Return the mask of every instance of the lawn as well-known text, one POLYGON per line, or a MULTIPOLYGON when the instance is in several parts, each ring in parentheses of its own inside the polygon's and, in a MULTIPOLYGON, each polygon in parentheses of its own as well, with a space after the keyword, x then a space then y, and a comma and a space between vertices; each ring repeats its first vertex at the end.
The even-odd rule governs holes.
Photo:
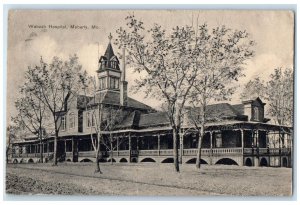
POLYGON ((101 163, 101 167, 103 174, 94 173, 95 167, 94 163, 61 163, 57 166, 51 166, 51 164, 11 164, 7 165, 6 182, 6 192, 9 194, 53 194, 76 195, 121 195, 126 196, 130 195, 137 196, 212 196, 218 195, 235 196, 290 196, 292 193, 292 169, 288 168, 246 167, 223 165, 214 166, 204 165, 201 167, 201 171, 197 171, 193 165, 182 165, 180 174, 175 172, 172 164, 141 163, 139 164, 115 164, 101 163))

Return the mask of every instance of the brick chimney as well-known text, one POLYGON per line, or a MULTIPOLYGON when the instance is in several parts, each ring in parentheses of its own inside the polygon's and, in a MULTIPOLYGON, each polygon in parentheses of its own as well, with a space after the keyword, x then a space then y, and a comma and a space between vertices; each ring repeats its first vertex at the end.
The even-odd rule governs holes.
POLYGON ((128 82, 126 80, 126 71, 125 64, 126 66, 125 57, 125 46, 123 46, 122 51, 122 70, 120 86, 120 102, 121 106, 127 106, 128 102, 127 92, 128 82))

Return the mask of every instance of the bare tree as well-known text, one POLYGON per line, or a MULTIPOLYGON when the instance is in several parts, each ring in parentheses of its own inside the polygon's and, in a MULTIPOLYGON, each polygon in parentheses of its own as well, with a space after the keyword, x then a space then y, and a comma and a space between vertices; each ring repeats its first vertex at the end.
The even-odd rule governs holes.
POLYGON ((133 68, 135 72, 140 74, 141 78, 135 81, 137 82, 136 90, 145 89, 147 97, 152 97, 164 101, 167 106, 167 112, 173 134, 173 146, 174 164, 176 172, 179 172, 179 161, 178 157, 179 139, 179 133, 181 129, 184 109, 188 95, 196 78, 197 68, 193 63, 191 59, 191 46, 194 42, 194 38, 195 34, 189 26, 178 28, 180 27, 174 27, 169 36, 166 31, 156 24, 148 31, 147 41, 145 38, 145 30, 143 26, 143 22, 138 20, 133 15, 126 17, 127 29, 120 28, 116 31, 118 36, 116 43, 120 48, 125 46, 127 53, 126 60, 129 65, 133 68))
POLYGON ((281 68, 276 68, 272 74, 270 75, 270 79, 267 83, 266 99, 268 100, 269 104, 269 108, 268 113, 274 120, 276 124, 281 125, 292 126, 293 122, 293 89, 294 85, 293 81, 294 77, 293 70, 288 68, 284 70, 281 68))
MULTIPOLYGON (((25 127, 27 131, 37 136, 40 142, 40 162, 43 162, 43 146, 42 141, 44 137, 46 125, 49 129, 49 124, 47 124, 48 117, 46 107, 41 101, 40 98, 42 94, 40 91, 33 91, 30 86, 31 80, 31 73, 34 71, 29 67, 25 74, 25 81, 24 85, 20 89, 20 93, 21 97, 19 97, 15 103, 15 106, 18 112, 17 116, 13 118, 16 123, 25 127)), ((37 69, 39 68, 34 68, 37 69)))
POLYGON ((31 90, 40 101, 45 105, 51 116, 54 127, 55 136, 54 137, 54 156, 53 165, 57 165, 57 140, 59 133, 60 128, 62 124, 61 117, 67 113, 70 107, 69 105, 79 92, 81 88, 80 79, 80 75, 85 75, 82 71, 82 66, 78 63, 78 58, 75 54, 74 56, 70 56, 69 60, 64 62, 60 59, 58 57, 54 57, 52 61, 48 66, 41 58, 41 67, 35 67, 34 69, 30 69, 30 75, 28 76, 28 80, 27 89, 31 90))
POLYGON ((95 150, 96 166, 95 173, 99 173, 102 174, 100 167, 101 148, 101 144, 105 146, 107 150, 110 150, 111 163, 113 163, 112 159, 113 155, 113 151, 115 150, 116 146, 119 146, 122 141, 119 141, 114 147, 113 145, 116 139, 113 135, 112 131, 114 130, 116 126, 123 118, 123 111, 122 107, 118 106, 114 106, 104 105, 101 101, 101 97, 97 103, 96 96, 97 88, 95 80, 85 74, 80 76, 80 81, 83 87, 84 92, 86 97, 87 93, 92 93, 93 97, 92 103, 88 107, 88 101, 85 102, 85 110, 86 112, 90 111, 89 119, 87 119, 90 124, 90 135, 93 149, 95 150), (96 133, 97 137, 95 140, 92 133, 96 133))
POLYGON ((262 99, 265 99, 266 93, 266 89, 265 82, 259 77, 257 77, 252 80, 251 80, 244 85, 243 88, 242 92, 240 95, 240 99, 242 100, 246 100, 253 99, 259 97, 262 99))
POLYGON ((17 134, 20 129, 20 127, 15 125, 9 125, 8 127, 7 125, 6 132, 6 163, 10 162, 9 161, 9 155, 12 150, 12 145, 17 138, 18 138, 17 134))
POLYGON ((223 26, 214 28, 210 30, 205 23, 197 28, 196 32, 194 48, 191 57, 198 70, 196 79, 194 83, 191 83, 192 87, 189 98, 191 104, 194 108, 199 107, 199 114, 194 124, 199 133, 198 142, 198 151, 196 163, 196 167, 200 169, 201 151, 201 147, 202 139, 205 133, 205 126, 207 122, 208 113, 207 106, 214 101, 228 100, 236 88, 233 82, 238 80, 242 75, 243 66, 246 60, 251 58, 255 53, 252 49, 254 42, 249 39, 249 34, 245 31, 233 31, 223 26))
POLYGON ((240 97, 242 99, 259 97, 267 101, 267 114, 272 117, 275 123, 279 125, 283 125, 290 126, 292 125, 293 115, 293 78, 294 78, 292 69, 287 68, 283 70, 282 68, 276 68, 270 76, 269 81, 265 82, 258 77, 246 83, 240 97))

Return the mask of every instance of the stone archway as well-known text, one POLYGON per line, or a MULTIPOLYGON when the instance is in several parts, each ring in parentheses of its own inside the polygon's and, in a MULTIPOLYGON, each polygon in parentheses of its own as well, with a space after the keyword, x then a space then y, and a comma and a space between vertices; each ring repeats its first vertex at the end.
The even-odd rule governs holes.
POLYGON ((172 158, 167 158, 163 160, 162 159, 161 163, 174 163, 174 159, 172 158))
POLYGON ((33 159, 30 159, 26 162, 29 163, 34 163, 33 159))
POLYGON ((119 162, 121 163, 125 163, 128 162, 126 158, 122 158, 122 160, 121 158, 119 162))
POLYGON ((245 166, 253 166, 252 160, 249 158, 247 158, 245 162, 245 166))
POLYGON ((261 158, 260 162, 260 166, 263 166, 261 167, 266 166, 264 167, 268 166, 268 162, 266 158, 262 157, 264 158, 261 158))
POLYGON ((154 159, 150 158, 144 158, 144 159, 140 161, 142 162, 156 162, 154 159))
POLYGON ((288 167, 288 162, 286 157, 282 158, 282 167, 288 167))
POLYGON ((214 164, 218 165, 216 164, 230 165, 238 165, 238 163, 232 159, 228 158, 223 158, 219 160, 214 164))
POLYGON ((94 162, 90 159, 86 158, 84 159, 83 159, 79 162, 94 162))
MULTIPOLYGON (((187 159, 186 164, 196 164, 196 158, 192 158, 188 160, 187 159)), ((201 159, 200 160, 200 164, 208 164, 205 160, 201 159)))

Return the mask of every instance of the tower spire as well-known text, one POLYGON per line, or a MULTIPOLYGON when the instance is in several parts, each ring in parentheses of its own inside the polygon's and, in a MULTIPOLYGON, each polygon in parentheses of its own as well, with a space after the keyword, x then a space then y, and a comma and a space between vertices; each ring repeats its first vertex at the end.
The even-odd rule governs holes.
POLYGON ((111 41, 113 37, 112 38, 111 32, 108 37, 109 41, 110 44, 111 42, 111 41))

